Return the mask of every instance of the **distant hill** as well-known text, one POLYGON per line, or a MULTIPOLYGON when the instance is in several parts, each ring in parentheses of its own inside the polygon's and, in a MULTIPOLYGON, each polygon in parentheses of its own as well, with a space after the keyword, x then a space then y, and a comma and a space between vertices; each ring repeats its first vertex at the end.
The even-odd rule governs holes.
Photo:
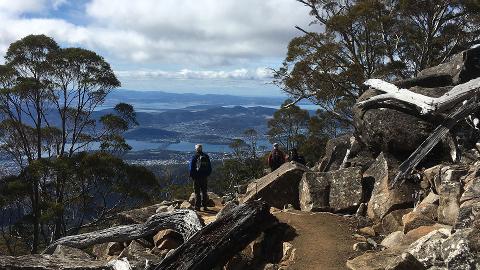
POLYGON ((179 133, 156 128, 142 127, 127 131, 124 135, 125 139, 142 140, 166 139, 170 139, 179 136, 179 133))

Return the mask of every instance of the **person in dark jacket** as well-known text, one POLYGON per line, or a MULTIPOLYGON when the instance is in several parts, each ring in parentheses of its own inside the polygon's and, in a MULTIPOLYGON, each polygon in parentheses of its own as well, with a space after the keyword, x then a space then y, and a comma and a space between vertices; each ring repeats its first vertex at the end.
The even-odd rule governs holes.
POLYGON ((194 184, 195 200, 195 210, 199 210, 202 206, 204 211, 207 210, 208 195, 207 190, 207 177, 211 174, 212 170, 211 163, 208 155, 203 152, 203 148, 201 144, 197 144, 195 147, 196 154, 192 158, 190 162, 190 176, 193 180, 194 184))
POLYGON ((294 148, 290 150, 289 154, 288 161, 294 161, 299 163, 303 165, 305 165, 306 164, 305 159, 303 156, 299 155, 297 150, 298 149, 294 148))
POLYGON ((278 143, 274 143, 272 152, 269 154, 268 159, 268 164, 271 169, 272 172, 278 168, 284 163, 285 163, 285 154, 279 149, 279 145, 278 143))

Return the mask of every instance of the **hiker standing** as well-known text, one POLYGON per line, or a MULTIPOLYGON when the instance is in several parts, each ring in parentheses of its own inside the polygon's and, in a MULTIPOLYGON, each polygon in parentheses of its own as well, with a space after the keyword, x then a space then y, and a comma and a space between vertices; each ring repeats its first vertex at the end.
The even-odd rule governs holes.
POLYGON ((201 144, 197 144, 195 147, 196 154, 192 158, 190 164, 190 177, 192 177, 194 183, 195 201, 195 210, 200 210, 201 205, 204 211, 207 210, 208 195, 207 192, 207 177, 212 173, 212 169, 209 157, 205 152, 204 154, 201 144))
POLYGON ((279 145, 278 143, 274 143, 272 152, 269 154, 268 159, 268 164, 271 169, 272 172, 278 168, 284 163, 285 163, 285 154, 279 149, 279 145))
POLYGON ((297 150, 298 149, 294 148, 290 150, 288 158, 288 161, 294 161, 299 163, 303 165, 305 165, 306 164, 305 159, 303 156, 299 155, 297 150))

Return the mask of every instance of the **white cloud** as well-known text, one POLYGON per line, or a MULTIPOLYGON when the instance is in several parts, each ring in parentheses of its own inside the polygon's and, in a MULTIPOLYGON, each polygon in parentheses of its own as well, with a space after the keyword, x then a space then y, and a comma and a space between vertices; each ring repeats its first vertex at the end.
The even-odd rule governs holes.
POLYGON ((246 80, 270 80, 273 74, 266 68, 249 69, 243 68, 236 69, 227 71, 221 70, 222 71, 206 70, 198 70, 184 69, 177 71, 152 70, 120 71, 115 72, 120 78, 140 80, 146 80, 158 78, 167 79, 189 80, 194 79, 200 80, 207 79, 223 79, 246 80))
POLYGON ((176 64, 181 66, 194 67, 237 65, 275 57, 280 58, 284 57, 288 41, 300 33, 294 29, 294 25, 306 25, 310 20, 307 9, 295 0, 162 0, 92 0, 87 3, 82 25, 77 25, 64 18, 50 18, 45 11, 51 9, 57 9, 62 5, 66 4, 67 0, 0 0, 0 53, 4 53, 9 44, 26 35, 43 33, 54 37, 57 41, 72 46, 80 46, 95 50, 111 61, 157 64, 176 64), (21 15, 26 13, 34 15, 27 17, 21 15))

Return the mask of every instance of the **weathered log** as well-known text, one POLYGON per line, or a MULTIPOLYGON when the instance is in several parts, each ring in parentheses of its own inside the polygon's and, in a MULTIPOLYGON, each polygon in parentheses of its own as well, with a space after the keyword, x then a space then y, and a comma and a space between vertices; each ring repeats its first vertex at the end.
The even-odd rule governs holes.
POLYGON ((400 89, 393 84, 377 79, 373 79, 367 80, 364 84, 378 90, 387 93, 375 96, 361 102, 357 103, 357 106, 364 107, 384 101, 395 100, 419 107, 421 114, 433 113, 433 112, 437 113, 442 112, 451 108, 455 105, 474 96, 480 90, 480 76, 479 78, 473 79, 467 82, 456 86, 440 97, 436 98, 430 97, 415 93, 406 89, 400 89))
POLYGON ((162 229, 171 229, 180 232, 185 239, 188 239, 198 231, 202 229, 203 225, 195 212, 191 210, 175 210, 174 212, 168 213, 159 213, 152 216, 143 224, 137 224, 118 226, 98 231, 64 237, 52 243, 44 250, 43 254, 51 254, 58 245, 62 245, 79 248, 84 248, 96 244, 111 242, 124 242, 144 237, 153 234, 162 229))
POLYGON ((480 103, 474 98, 472 98, 465 103, 453 112, 448 115, 446 120, 443 124, 439 125, 423 143, 410 155, 408 159, 403 162, 399 167, 399 171, 397 175, 390 185, 390 189, 392 189, 396 186, 402 184, 406 178, 418 164, 433 148, 457 123, 459 121, 463 119, 470 114, 474 112, 480 108, 480 103))
POLYGON ((60 269, 79 270, 115 270, 112 266, 107 265, 107 261, 93 260, 88 260, 68 258, 43 254, 30 254, 32 255, 27 255, 15 257, 11 256, 0 256, 0 269, 13 270, 56 270, 60 269))
POLYGON ((157 266, 153 269, 160 270, 213 269, 214 267, 223 265, 237 253, 242 250, 262 232, 274 224, 276 220, 269 211, 269 206, 264 201, 252 201, 245 204, 240 205, 215 221, 209 224, 169 255, 157 266))

